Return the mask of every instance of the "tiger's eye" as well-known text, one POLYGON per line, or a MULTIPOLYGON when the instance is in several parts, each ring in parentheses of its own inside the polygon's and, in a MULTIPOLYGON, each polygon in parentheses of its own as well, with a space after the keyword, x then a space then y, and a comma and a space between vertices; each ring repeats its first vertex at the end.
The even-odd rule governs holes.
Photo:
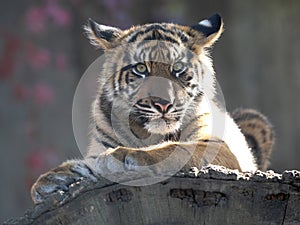
POLYGON ((147 72, 147 68, 145 64, 140 63, 136 65, 135 68, 137 72, 143 74, 147 72))
POLYGON ((184 70, 184 64, 181 62, 177 62, 173 64, 173 70, 174 72, 178 72, 184 70))

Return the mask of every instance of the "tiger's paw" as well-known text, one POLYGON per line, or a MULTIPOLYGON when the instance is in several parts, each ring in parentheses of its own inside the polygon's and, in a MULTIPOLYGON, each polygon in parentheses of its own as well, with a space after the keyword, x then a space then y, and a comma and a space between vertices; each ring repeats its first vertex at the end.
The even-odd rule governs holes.
MULTIPOLYGON (((177 164, 171 163, 172 159, 166 160, 169 156, 173 149, 169 148, 155 149, 148 151, 132 149, 128 149, 121 147, 112 152, 109 156, 110 161, 108 165, 117 165, 111 161, 117 160, 122 161, 123 165, 123 170, 128 171, 134 171, 149 174, 163 174, 167 172, 172 171, 177 168, 177 164)), ((117 168, 122 168, 121 166, 117 168)))
POLYGON ((152 155, 147 152, 139 150, 123 147, 119 147, 115 149, 110 149, 96 158, 92 159, 87 159, 85 160, 91 168, 94 168, 97 173, 104 176, 108 174, 115 173, 120 173, 132 171, 139 172, 153 173, 155 168, 155 164, 158 161, 152 155))
POLYGON ((156 171, 160 169, 155 167, 157 167, 157 165, 154 165, 158 162, 156 159, 146 152, 142 151, 132 151, 134 152, 129 152, 125 157, 124 161, 124 165, 126 169, 126 170, 133 171, 153 172, 158 172, 156 171))
POLYGON ((59 192, 63 193, 68 191, 72 185, 78 182, 85 180, 90 180, 96 183, 97 177, 93 172, 83 161, 77 160, 72 160, 63 163, 58 167, 40 176, 36 182, 33 185, 31 189, 31 196, 34 203, 37 204, 43 202, 46 198, 52 194, 59 192))

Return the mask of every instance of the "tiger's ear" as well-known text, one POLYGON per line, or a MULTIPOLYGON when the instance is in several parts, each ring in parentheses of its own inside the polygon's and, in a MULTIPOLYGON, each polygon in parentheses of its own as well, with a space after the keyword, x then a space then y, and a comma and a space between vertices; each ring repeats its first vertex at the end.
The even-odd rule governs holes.
POLYGON ((115 46, 118 39, 121 35, 123 31, 118 28, 113 27, 104 25, 100 25, 90 18, 89 17, 88 24, 84 26, 84 29, 87 36, 90 41, 91 44, 95 46, 104 50, 111 48, 115 46))
POLYGON ((201 21, 196 25, 190 27, 201 35, 196 36, 194 41, 193 39, 194 44, 198 44, 202 47, 209 47, 215 43, 222 33, 223 31, 223 21, 220 15, 218 14, 214 14, 209 18, 201 21))

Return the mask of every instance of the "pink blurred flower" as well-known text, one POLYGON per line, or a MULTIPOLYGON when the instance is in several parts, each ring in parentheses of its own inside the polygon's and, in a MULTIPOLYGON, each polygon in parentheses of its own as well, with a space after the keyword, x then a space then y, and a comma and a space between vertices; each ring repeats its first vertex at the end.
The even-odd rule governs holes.
POLYGON ((35 170, 36 170, 39 172, 47 170, 55 166, 59 163, 59 158, 56 152, 52 148, 48 147, 44 147, 35 150, 28 155, 26 162, 29 168, 35 170))
POLYGON ((46 84, 45 84, 40 83, 36 84, 33 90, 33 94, 34 100, 37 105, 44 105, 51 104, 54 100, 54 92, 52 88, 46 84))
POLYGON ((49 65, 50 61, 50 54, 48 50, 40 48, 38 48, 32 43, 28 43, 26 47, 26 59, 31 66, 35 69, 41 69, 49 65))
POLYGON ((70 26, 71 22, 71 16, 69 11, 65 9, 58 5, 56 1, 52 0, 48 0, 46 5, 45 7, 45 11, 50 18, 58 25, 63 26, 70 26))
POLYGON ((47 147, 43 147, 35 149, 31 152, 28 155, 25 159, 25 162, 28 169, 28 173, 25 179, 25 183, 26 185, 29 189, 36 180, 40 175, 40 174, 44 173, 54 167, 58 165, 60 161, 59 159, 59 155, 57 153, 58 151, 50 147, 45 146, 47 147))
POLYGON ((0 41, 3 42, 3 46, 0 57, 0 79, 6 79, 13 75, 15 68, 16 70, 16 65, 17 61, 16 58, 20 48, 20 40, 14 35, 9 33, 5 33, 0 37, 0 41))
POLYGON ((30 93, 29 94, 29 89, 27 87, 19 83, 14 85, 13 92, 15 99, 19 100, 23 100, 27 99, 30 93))
POLYGON ((47 16, 45 12, 44 8, 37 6, 31 6, 27 11, 25 15, 25 23, 29 30, 36 33, 41 33, 45 31, 47 16))
POLYGON ((58 53, 56 56, 55 62, 56 66, 56 69, 61 71, 65 70, 68 64, 66 55, 63 53, 58 53))
POLYGON ((50 55, 48 51, 44 49, 40 49, 38 50, 37 50, 33 56, 31 63, 33 67, 38 69, 39 68, 43 68, 47 66, 50 62, 50 55))

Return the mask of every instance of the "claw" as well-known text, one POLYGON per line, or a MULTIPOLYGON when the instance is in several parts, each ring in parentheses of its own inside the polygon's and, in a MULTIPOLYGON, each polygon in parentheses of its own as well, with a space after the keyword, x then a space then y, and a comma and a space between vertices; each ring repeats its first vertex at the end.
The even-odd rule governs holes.
POLYGON ((88 179, 93 181, 93 182, 97 181, 97 177, 93 172, 86 164, 81 161, 77 161, 73 160, 74 161, 68 161, 64 163, 60 166, 56 168, 41 176, 33 186, 31 191, 31 195, 33 200, 35 204, 43 202, 48 196, 56 192, 67 192, 73 183, 82 181, 84 179, 88 179))
POLYGON ((134 171, 138 170, 139 166, 140 166, 137 160, 129 155, 128 154, 125 158, 125 168, 128 170, 130 170, 134 171))
POLYGON ((97 180, 97 177, 91 169, 85 164, 81 162, 77 164, 76 164, 70 168, 71 171, 81 176, 82 177, 86 178, 93 181, 94 182, 98 181, 97 180))

